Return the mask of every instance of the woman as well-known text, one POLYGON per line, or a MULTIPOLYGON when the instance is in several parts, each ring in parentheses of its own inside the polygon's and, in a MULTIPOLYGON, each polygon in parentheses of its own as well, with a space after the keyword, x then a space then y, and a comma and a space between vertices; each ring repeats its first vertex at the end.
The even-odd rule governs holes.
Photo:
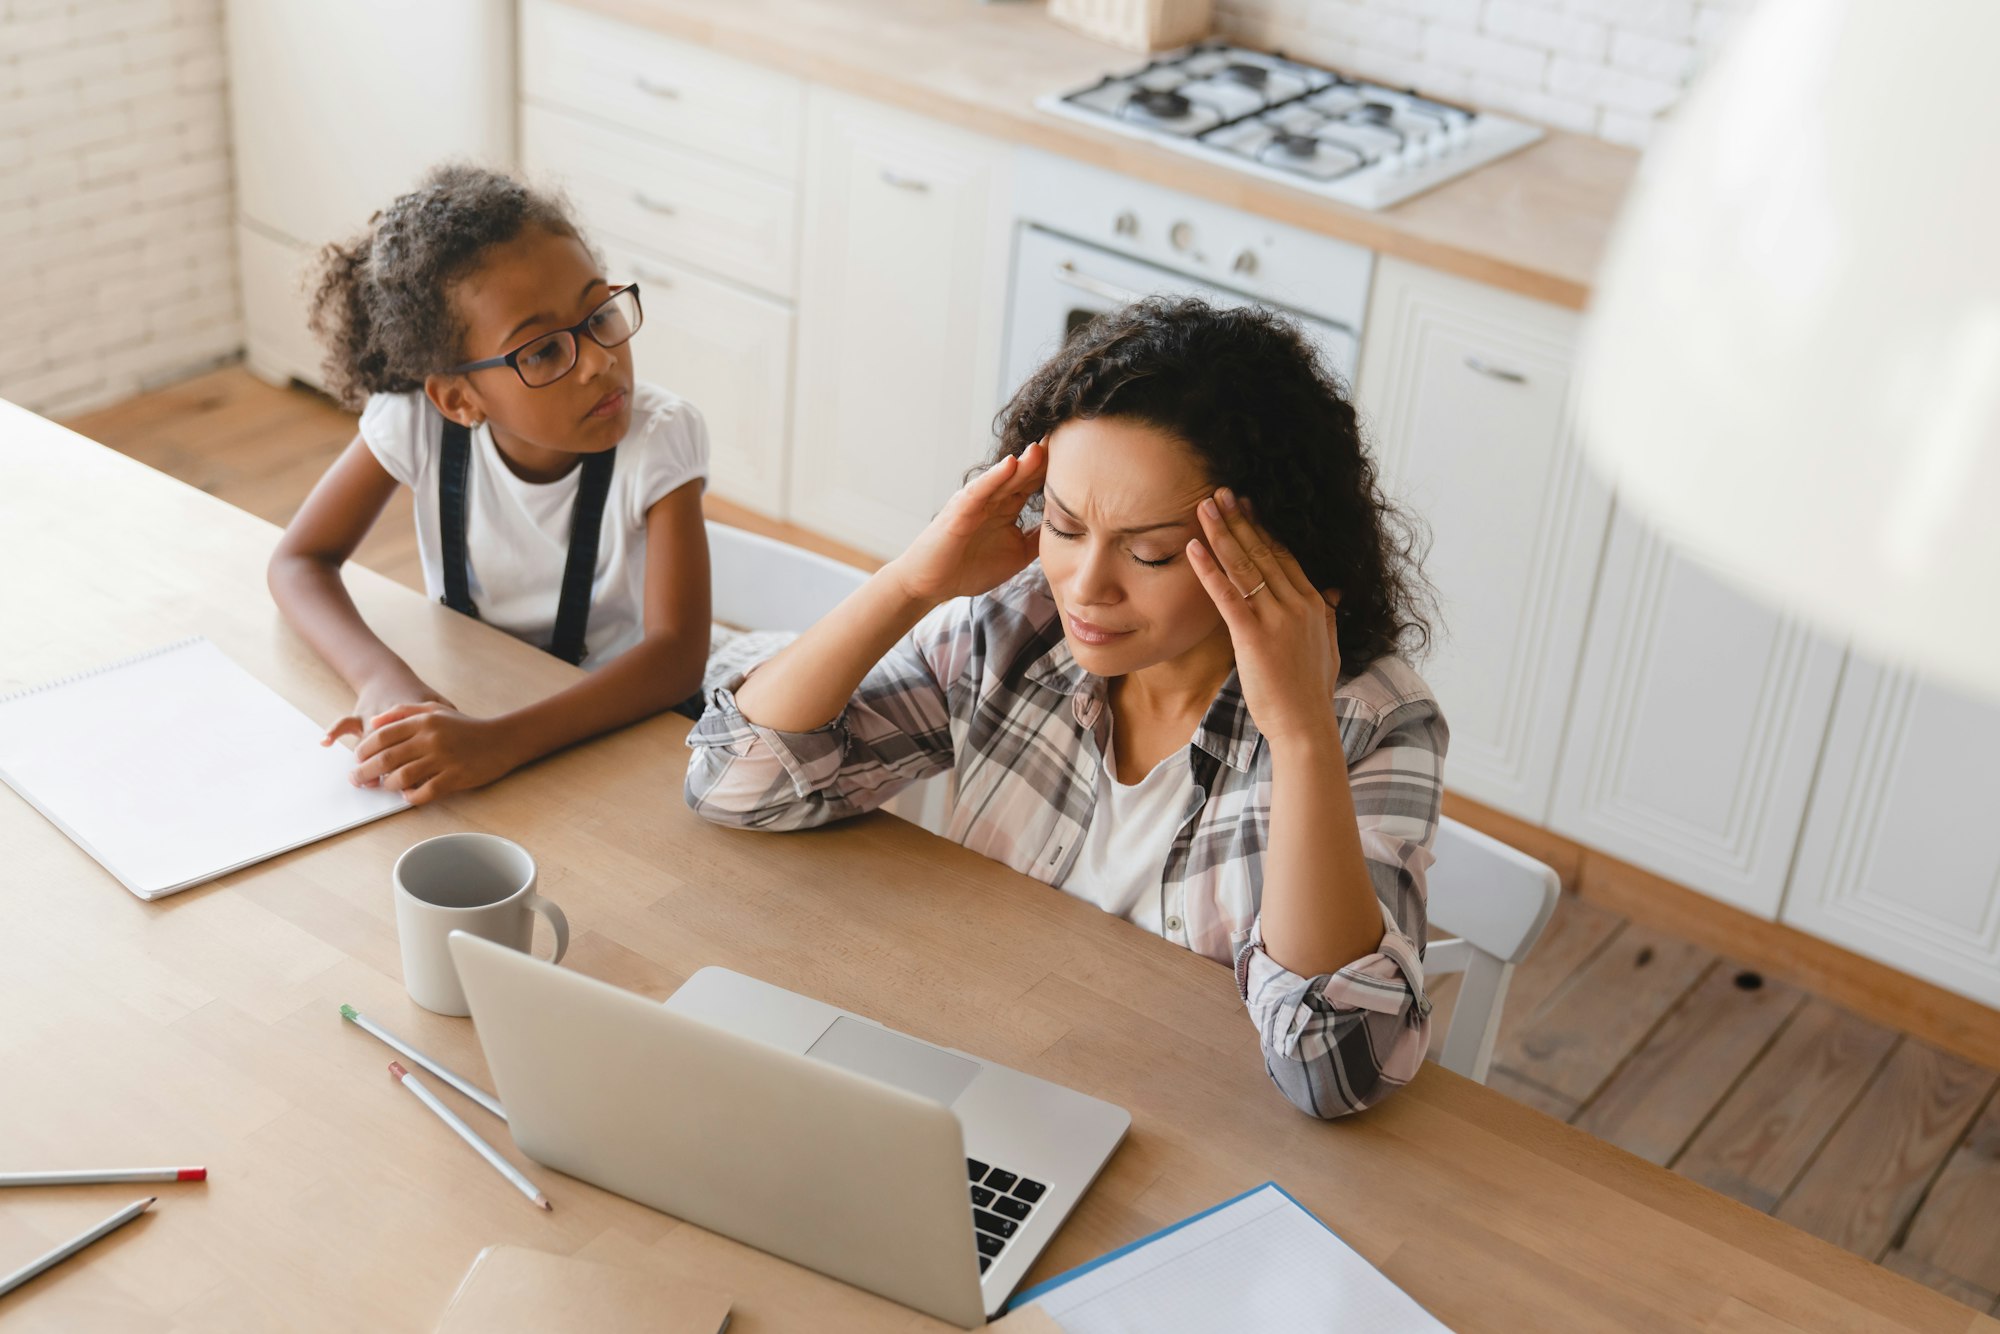
POLYGON ((705 818, 749 828, 800 829, 873 809, 915 780, 955 770, 948 837, 1233 968, 1274 1082, 1300 1110, 1330 1119, 1371 1105, 1415 1075, 1427 1043, 1424 876, 1439 815, 1446 726, 1426 685, 1396 653, 1426 642, 1409 542, 1378 488, 1350 405, 1294 327, 1269 312, 1156 299, 1098 319, 1078 332, 1003 410, 999 459, 957 494, 917 540, 793 645, 719 691, 692 736, 686 799, 705 818))

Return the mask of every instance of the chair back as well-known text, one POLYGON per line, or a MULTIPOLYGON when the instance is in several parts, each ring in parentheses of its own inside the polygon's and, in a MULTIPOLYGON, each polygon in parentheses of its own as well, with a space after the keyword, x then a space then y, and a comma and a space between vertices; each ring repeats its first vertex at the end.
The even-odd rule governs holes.
POLYGON ((1426 949, 1426 977, 1465 972, 1438 1063, 1477 1081, 1485 1082, 1513 968, 1536 943, 1553 913, 1561 889, 1558 877, 1550 867, 1502 842, 1447 817, 1441 820, 1427 881, 1429 918, 1458 933, 1457 937, 1432 940, 1426 949))

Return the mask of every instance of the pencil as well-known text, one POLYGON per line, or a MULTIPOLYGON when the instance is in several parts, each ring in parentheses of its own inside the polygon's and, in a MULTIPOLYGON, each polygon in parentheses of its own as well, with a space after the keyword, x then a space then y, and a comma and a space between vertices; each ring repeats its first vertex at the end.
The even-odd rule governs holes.
POLYGON ((362 1015, 350 1005, 343 1004, 340 1008, 343 1018, 372 1035, 422 1068, 432 1073, 504 1121, 508 1118, 500 1102, 492 1095, 362 1015))
POLYGON ((0 1296, 9 1292, 89 1246, 145 1212, 158 1197, 147 1197, 128 1206, 85 1233, 47 1253, 29 1264, 0 1279, 0 1296))
POLYGON ((392 1076, 412 1092, 453 1131, 484 1158, 532 1202, 544 1210, 551 1210, 552 1206, 544 1194, 523 1174, 480 1137, 399 1062, 392 1062, 388 1065, 392 1076))
POLYGON ((412 1060, 502 1120, 506 1120, 506 1108, 500 1107, 500 1100, 461 1074, 457 1074, 449 1066, 421 1052, 352 1006, 340 1006, 340 1016, 367 1034, 372 1034, 412 1060))
POLYGON ((54 1186, 109 1183, 157 1182, 191 1182, 206 1181, 207 1169, 203 1167, 160 1167, 147 1168, 0 1173, 0 1187, 31 1186, 54 1186))

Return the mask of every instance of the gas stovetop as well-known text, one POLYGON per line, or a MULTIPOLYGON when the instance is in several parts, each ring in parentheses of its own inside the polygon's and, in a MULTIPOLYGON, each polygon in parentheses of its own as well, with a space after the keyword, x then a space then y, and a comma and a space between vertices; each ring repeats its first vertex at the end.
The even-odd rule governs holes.
POLYGON ((1223 44, 1202 44, 1169 54, 1132 73, 1108 76, 1089 88, 1040 99, 1041 108, 1228 165, 1358 207, 1380 210, 1537 141, 1545 133, 1536 127, 1264 53, 1223 44))

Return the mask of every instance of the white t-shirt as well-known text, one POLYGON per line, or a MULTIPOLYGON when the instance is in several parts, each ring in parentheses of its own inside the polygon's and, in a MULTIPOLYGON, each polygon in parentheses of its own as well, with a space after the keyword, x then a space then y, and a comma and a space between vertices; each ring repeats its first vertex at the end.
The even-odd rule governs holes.
POLYGON ((1193 781, 1187 746, 1176 748, 1137 784, 1127 785, 1117 779, 1113 742, 1108 737, 1097 775, 1097 799, 1077 859, 1060 888, 1155 935, 1162 934, 1161 891, 1166 859, 1186 814, 1193 781))
MULTIPOLYGON (((469 592, 483 620, 541 648, 552 638, 569 546, 572 511, 583 471, 579 465, 555 481, 536 485, 517 478, 499 452, 488 426, 472 429, 468 485, 467 554, 469 592)), ((631 427, 620 442, 601 526, 583 666, 593 670, 637 643, 643 636, 646 513, 655 502, 690 481, 706 478, 709 450, 705 422, 693 405, 663 389, 641 382, 634 386, 631 427)), ((420 392, 372 395, 360 418, 360 435, 386 471, 412 489, 419 549, 429 596, 439 599, 444 591, 438 490, 443 420, 420 392)))

